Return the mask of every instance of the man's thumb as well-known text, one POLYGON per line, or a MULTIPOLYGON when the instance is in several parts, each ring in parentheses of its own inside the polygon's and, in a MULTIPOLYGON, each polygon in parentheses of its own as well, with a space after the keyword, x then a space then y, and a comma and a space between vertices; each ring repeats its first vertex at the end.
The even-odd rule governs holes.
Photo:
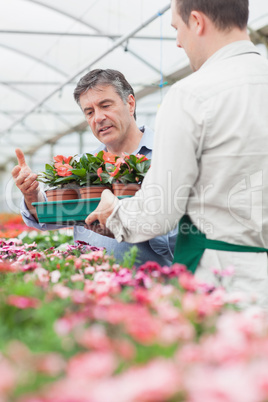
POLYGON ((15 148, 15 152, 17 157, 18 163, 20 167, 26 167, 27 165, 26 163, 24 154, 21 149, 17 148, 16 150, 15 148))

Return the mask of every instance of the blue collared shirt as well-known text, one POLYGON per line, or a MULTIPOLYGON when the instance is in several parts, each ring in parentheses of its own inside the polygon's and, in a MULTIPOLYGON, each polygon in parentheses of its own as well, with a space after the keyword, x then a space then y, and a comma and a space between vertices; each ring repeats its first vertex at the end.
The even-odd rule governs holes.
MULTIPOLYGON (((168 234, 154 238, 148 241, 137 243, 138 251, 136 262, 136 267, 148 261, 155 261, 162 265, 171 265, 174 251, 177 234, 177 229, 168 233, 168 234)), ((105 247, 108 254, 113 253, 118 262, 123 261, 123 257, 125 252, 129 251, 134 244, 125 242, 119 243, 116 240, 100 235, 81 226, 74 226, 74 241, 80 240, 97 247, 105 247)), ((152 130, 148 127, 144 126, 139 129, 144 133, 137 149, 132 153, 135 154, 139 153, 151 158, 152 154, 154 134, 152 130)), ((21 205, 21 212, 23 219, 27 226, 43 230, 51 230, 60 228, 63 226, 42 223, 38 223, 30 213, 23 199, 21 205)), ((94 153, 98 152, 106 148, 102 144, 94 153)))

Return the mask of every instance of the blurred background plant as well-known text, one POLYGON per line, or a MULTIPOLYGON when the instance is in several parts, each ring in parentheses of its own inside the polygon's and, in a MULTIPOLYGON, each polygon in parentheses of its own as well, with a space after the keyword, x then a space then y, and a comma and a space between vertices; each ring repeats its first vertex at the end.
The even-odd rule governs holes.
POLYGON ((11 238, 16 237, 21 233, 30 230, 24 223, 22 218, 21 215, 14 214, 8 213, 1 213, 0 216, 0 238, 11 238))
POLYGON ((21 216, 16 214, 2 213, 0 216, 0 238, 6 239, 15 238, 21 239, 22 243, 30 244, 34 242, 37 248, 44 249, 51 247, 58 247, 64 244, 69 244, 73 243, 73 232, 72 228, 63 228, 58 230, 52 231, 47 231, 43 232, 38 230, 34 230, 25 225, 21 216))

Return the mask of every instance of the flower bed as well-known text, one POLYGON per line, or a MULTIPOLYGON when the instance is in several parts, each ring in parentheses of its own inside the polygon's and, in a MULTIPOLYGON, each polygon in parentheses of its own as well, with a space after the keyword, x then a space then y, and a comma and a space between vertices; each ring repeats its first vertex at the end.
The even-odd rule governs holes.
POLYGON ((198 282, 183 266, 176 264, 169 268, 149 262, 135 270, 132 266, 135 256, 135 248, 126 256, 121 266, 103 250, 80 243, 76 246, 70 245, 61 250, 52 247, 41 250, 35 243, 24 244, 18 239, 1 239, 0 244, 0 349, 2 353, 0 361, 0 400, 26 402, 129 402, 140 401, 242 402, 268 401, 268 342, 267 316, 255 307, 241 312, 237 304, 239 298, 227 294, 221 289, 214 289, 198 282))
POLYGON ((25 225, 21 216, 21 215, 10 214, 6 213, 1 213, 0 216, 0 238, 11 238, 16 237, 24 231, 26 231, 30 229, 25 225))

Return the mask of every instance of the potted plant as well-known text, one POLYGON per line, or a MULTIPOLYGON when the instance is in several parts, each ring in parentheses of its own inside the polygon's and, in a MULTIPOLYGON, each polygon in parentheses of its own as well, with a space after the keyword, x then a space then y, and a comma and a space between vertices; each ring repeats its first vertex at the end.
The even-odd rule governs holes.
POLYGON ((54 161, 52 164, 45 164, 45 171, 39 174, 37 180, 45 184, 50 188, 46 190, 47 201, 54 201, 74 199, 79 199, 79 189, 76 183, 76 176, 73 175, 72 171, 77 162, 75 160, 72 156, 67 157, 60 155, 53 157, 54 161))
POLYGON ((140 188, 143 180, 150 167, 151 161, 144 155, 139 154, 135 155, 130 155, 123 152, 122 157, 116 156, 114 161, 110 161, 106 163, 106 169, 112 179, 112 186, 113 192, 116 196, 129 195, 134 195, 140 188))
POLYGON ((110 175, 105 171, 105 161, 104 157, 105 151, 101 151, 95 155, 88 153, 82 155, 80 159, 76 163, 75 169, 72 169, 72 174, 74 175, 76 182, 80 188, 80 197, 84 199, 91 198, 99 198, 101 194, 104 189, 109 188, 110 179, 110 175))

